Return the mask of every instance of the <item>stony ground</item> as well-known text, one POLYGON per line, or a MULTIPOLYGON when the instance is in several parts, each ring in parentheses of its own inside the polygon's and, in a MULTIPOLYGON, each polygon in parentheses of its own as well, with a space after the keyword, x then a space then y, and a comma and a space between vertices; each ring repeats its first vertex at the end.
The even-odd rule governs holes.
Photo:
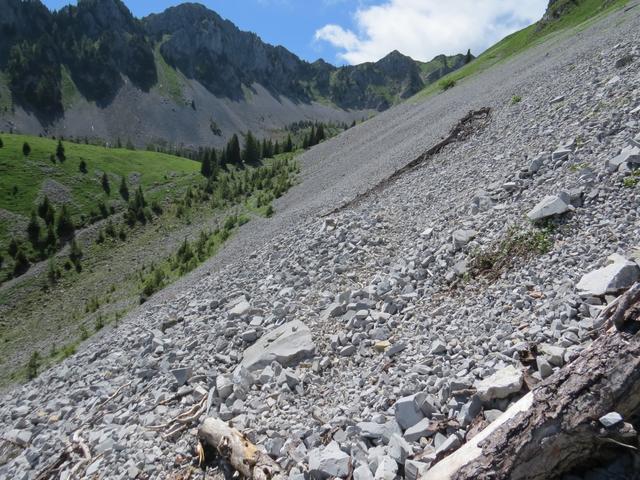
POLYGON ((356 480, 415 478, 428 474, 429 466, 459 446, 542 379, 575 358, 592 340, 600 309, 639 276, 638 257, 640 186, 634 171, 640 163, 640 11, 639 7, 612 15, 570 38, 558 38, 422 104, 400 106, 314 149, 303 157, 303 182, 281 201, 275 219, 251 222, 216 259, 138 311, 118 329, 106 332, 71 359, 1 398, 0 417, 4 442, 0 452, 0 478, 30 479, 60 458, 54 478, 179 478, 193 462, 196 428, 207 415, 230 421, 271 454, 295 479, 353 475, 356 480), (469 109, 491 107, 488 123, 477 123, 472 134, 328 218, 318 217, 377 183, 433 146, 469 109), (506 252, 504 265, 481 273, 476 267, 499 252, 506 252))

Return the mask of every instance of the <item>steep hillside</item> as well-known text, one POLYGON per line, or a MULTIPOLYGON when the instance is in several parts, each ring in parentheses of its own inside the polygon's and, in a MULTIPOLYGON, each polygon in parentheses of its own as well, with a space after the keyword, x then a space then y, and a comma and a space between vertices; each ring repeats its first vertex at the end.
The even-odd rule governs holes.
POLYGON ((585 24, 598 16, 627 4, 629 0, 550 0, 546 11, 542 19, 530 26, 508 36, 484 52, 474 61, 460 65, 460 68, 447 75, 443 75, 440 81, 433 82, 415 97, 423 98, 441 90, 453 87, 457 82, 493 66, 544 41, 555 34, 571 33, 571 29, 585 24))
MULTIPOLYGON (((534 398, 543 390, 554 394, 554 380, 589 375, 587 370, 574 371, 575 363, 602 336, 601 313, 615 305, 623 291, 638 281, 640 108, 640 5, 636 0, 630 9, 604 16, 570 35, 553 36, 438 95, 394 108, 300 155, 300 182, 274 204, 277 212, 271 219, 252 219, 210 262, 155 297, 56 367, 43 371, 36 355, 28 372, 39 377, 1 397, 0 477, 13 478, 64 477, 72 469, 79 478, 187 478, 220 476, 216 461, 225 464, 228 442, 212 442, 199 450, 197 432, 207 416, 229 423, 244 434, 241 441, 256 443, 291 479, 324 478, 439 480, 451 477, 440 470, 443 461, 527 394, 534 398)), ((637 475, 638 407, 637 381, 625 392, 589 391, 597 400, 620 399, 621 412, 597 408, 579 428, 593 428, 598 445, 539 479, 567 474, 567 478, 633 478, 637 475)), ((539 466, 553 468, 565 452, 562 448, 551 457, 522 454, 539 466)), ((598 379, 617 378, 620 372, 606 367, 618 351, 606 353, 598 379)), ((610 331, 637 347, 637 320, 625 332, 610 331)), ((549 411, 545 438, 558 432, 555 411, 549 411)), ((484 468, 478 478, 496 478, 484 468)))
POLYGON ((271 203, 293 184, 297 168, 293 153, 280 154, 256 164, 239 166, 211 164, 211 173, 205 179, 200 162, 160 153, 70 143, 29 136, 0 134, 0 370, 0 385, 24 378, 29 346, 40 345, 47 350, 40 363, 48 364, 70 355, 81 342, 110 323, 116 323, 124 314, 216 253, 237 228, 254 217, 274 214, 271 203))
POLYGON ((114 141, 116 137, 127 138, 139 146, 161 141, 176 144, 221 146, 232 134, 251 130, 265 137, 291 123, 304 120, 347 122, 366 118, 414 94, 436 78, 440 69, 421 79, 418 63, 396 52, 378 62, 349 67, 337 68, 321 60, 311 63, 303 61, 283 47, 267 45, 255 34, 241 31, 233 24, 199 4, 186 3, 140 20, 133 17, 122 0, 85 0, 51 13, 38 1, 0 0, 0 9, 5 13, 0 20, 0 70, 4 79, 0 79, 0 130, 99 138, 114 141))

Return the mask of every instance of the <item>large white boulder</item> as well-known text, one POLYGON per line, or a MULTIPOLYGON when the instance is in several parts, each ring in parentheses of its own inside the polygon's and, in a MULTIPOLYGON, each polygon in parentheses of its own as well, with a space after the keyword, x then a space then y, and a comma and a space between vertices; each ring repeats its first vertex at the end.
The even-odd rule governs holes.
POLYGON ((628 261, 624 258, 616 257, 612 264, 584 275, 578 283, 576 287, 579 294, 584 295, 602 296, 609 293, 613 294, 625 289, 629 288, 640 279, 640 267, 634 262, 628 261))
POLYGON ((534 207, 527 215, 531 221, 538 221, 556 215, 560 215, 572 209, 563 199, 558 196, 554 195, 552 196, 547 196, 534 207))
POLYGON ((316 348, 309 329, 302 321, 294 320, 283 325, 262 336, 258 341, 244 351, 243 359, 240 365, 250 371, 260 370, 275 361, 284 366, 292 365, 306 358, 312 357, 316 348))
POLYGON ((523 383, 523 374, 521 370, 510 365, 500 370, 499 370, 492 375, 482 380, 477 381, 475 385, 480 400, 484 402, 489 402, 493 400, 506 398, 513 394, 517 393, 521 390, 523 383))

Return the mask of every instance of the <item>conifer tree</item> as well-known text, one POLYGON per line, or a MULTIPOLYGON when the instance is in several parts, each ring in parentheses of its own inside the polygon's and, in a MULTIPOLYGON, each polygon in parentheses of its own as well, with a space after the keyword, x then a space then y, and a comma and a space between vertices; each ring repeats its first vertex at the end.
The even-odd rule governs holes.
POLYGON ((244 162, 250 164, 254 164, 258 162, 260 158, 259 145, 257 141, 251 132, 252 131, 248 131, 245 141, 245 147, 243 153, 243 158, 244 162))
POLYGON ((469 48, 468 51, 465 57, 465 64, 467 64, 471 62, 473 58, 471 52, 469 48))
POLYGON ((280 154, 281 152, 281 148, 278 141, 276 139, 276 141, 273 148, 273 154, 274 156, 280 154))
POLYGON ((110 195, 110 186, 109 179, 106 173, 103 173, 101 181, 102 187, 106 194, 109 195, 110 195))
POLYGON ((288 134, 286 142, 284 146, 284 152, 292 152, 293 150, 293 146, 292 139, 290 134, 288 134))
POLYGON ((4 145, 1 137, 0 139, 0 148, 3 148, 4 146, 4 145))
POLYGON ((209 155, 205 152, 203 155, 201 166, 201 174, 206 178, 210 178, 212 174, 212 167, 209 155))
POLYGON ((70 213, 66 205, 63 205, 61 209, 57 220, 56 227, 56 232, 58 236, 62 238, 72 236, 75 230, 75 228, 70 213))
POLYGON ((58 142, 56 150, 56 156, 58 160, 62 163, 66 160, 64 147, 61 140, 58 140, 58 142))
POLYGON ((53 224, 55 216, 55 210, 51 204, 46 194, 42 201, 38 207, 38 215, 44 220, 47 225, 53 224))
POLYGON ((35 211, 32 211, 30 221, 27 227, 27 232, 29 240, 34 247, 38 246, 40 238, 40 225, 35 211))
POLYGON ((119 192, 121 196, 125 201, 129 201, 129 192, 125 177, 124 174, 121 178, 121 180, 119 188, 119 192))
POLYGON ((232 164, 238 166, 242 166, 242 161, 239 141, 238 137, 235 133, 228 144, 227 148, 226 157, 227 163, 232 164))
POLYGON ((28 156, 30 154, 31 150, 31 149, 30 145, 26 142, 24 142, 23 145, 22 149, 23 153, 24 156, 28 156))
POLYGON ((87 167, 85 160, 81 160, 79 164, 79 170, 81 173, 86 174, 88 170, 87 167))

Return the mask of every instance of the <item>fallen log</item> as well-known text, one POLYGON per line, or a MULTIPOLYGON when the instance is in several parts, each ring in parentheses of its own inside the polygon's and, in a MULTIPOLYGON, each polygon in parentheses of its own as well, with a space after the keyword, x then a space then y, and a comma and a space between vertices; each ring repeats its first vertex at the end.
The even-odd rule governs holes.
POLYGON ((199 449, 201 457, 201 463, 208 463, 214 460, 221 461, 242 475, 245 479, 264 480, 282 480, 284 475, 279 465, 264 452, 251 442, 239 431, 231 427, 226 423, 216 418, 207 418, 198 431, 198 438, 201 446, 199 449), (209 450, 215 453, 216 459, 203 458, 209 450))
POLYGON ((636 450, 638 446, 638 437, 632 425, 640 419, 640 333, 640 302, 637 284, 618 302, 618 308, 607 313, 610 318, 604 324, 610 327, 572 362, 541 383, 476 437, 427 471, 421 480, 521 479, 540 480, 557 478, 575 469, 599 465, 625 451, 636 450), (626 422, 607 429, 598 419, 611 412, 618 412, 626 422))

